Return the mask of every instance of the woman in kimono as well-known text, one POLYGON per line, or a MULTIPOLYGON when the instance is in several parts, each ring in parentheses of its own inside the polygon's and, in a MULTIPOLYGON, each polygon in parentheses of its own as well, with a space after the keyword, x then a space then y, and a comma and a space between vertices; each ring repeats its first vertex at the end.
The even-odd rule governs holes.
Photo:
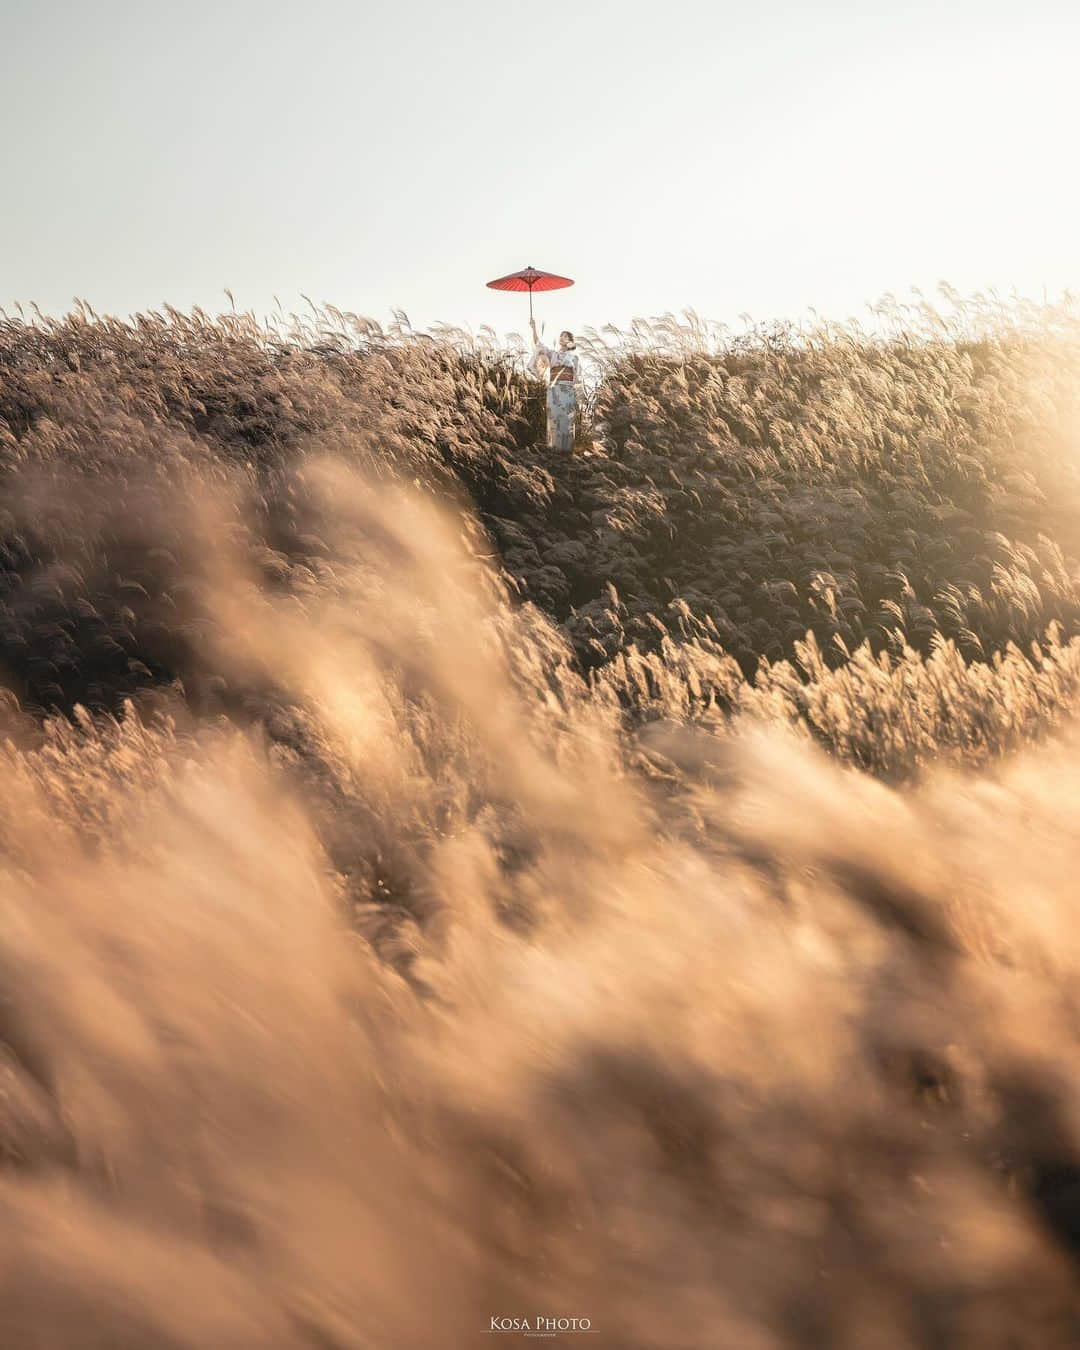
POLYGON ((530 320, 534 345, 531 369, 538 375, 546 365, 549 381, 547 393, 547 423, 549 448, 570 452, 574 447, 577 404, 576 380, 578 375, 579 365, 573 334, 567 330, 560 333, 557 348, 553 349, 541 343, 534 320, 530 320))

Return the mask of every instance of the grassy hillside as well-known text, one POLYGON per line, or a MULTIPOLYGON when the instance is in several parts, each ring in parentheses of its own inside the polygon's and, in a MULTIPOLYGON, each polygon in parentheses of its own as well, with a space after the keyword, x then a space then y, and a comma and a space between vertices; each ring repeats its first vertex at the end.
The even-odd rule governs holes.
POLYGON ((1080 319, 1071 311, 989 311, 972 304, 947 322, 931 312, 895 314, 875 338, 850 329, 761 329, 737 337, 671 321, 593 342, 597 386, 578 456, 555 456, 542 447, 542 389, 522 375, 513 353, 445 335, 388 334, 336 311, 281 331, 261 330, 245 317, 147 316, 129 325, 82 315, 47 323, 7 322, 0 338, 0 467, 11 504, 1 534, 0 662, 10 687, 28 708, 118 708, 123 698, 180 679, 196 702, 224 681, 184 624, 195 560, 167 505, 147 519, 148 502, 231 484, 245 547, 270 579, 317 573, 327 555, 299 508, 292 480, 311 452, 332 453, 379 480, 412 483, 474 508, 491 542, 476 535, 476 553, 495 557, 514 595, 539 606, 570 640, 577 663, 634 713, 705 716, 759 703, 769 689, 775 709, 867 768, 906 773, 939 747, 977 755, 1019 743, 1070 703, 1075 686, 1080 540, 1080 319), (842 699, 855 723, 912 679, 924 682, 918 724, 881 710, 893 729, 887 750, 874 729, 839 725, 826 692, 857 682, 859 695, 842 699), (99 505, 73 529, 58 483, 78 479, 99 505))
POLYGON ((280 329, 168 312, 123 324, 88 314, 0 325, 0 1316, 18 1346, 424 1350, 477 1344, 495 1316, 579 1317, 617 1350, 1068 1350, 1080 1342, 1080 956, 1070 878, 1080 864, 1075 714, 1080 693, 1080 314, 972 304, 944 319, 922 310, 880 316, 875 336, 854 329, 722 331, 672 320, 594 339, 595 382, 576 455, 542 447, 542 396, 512 352, 447 333, 388 332, 334 311, 280 329))

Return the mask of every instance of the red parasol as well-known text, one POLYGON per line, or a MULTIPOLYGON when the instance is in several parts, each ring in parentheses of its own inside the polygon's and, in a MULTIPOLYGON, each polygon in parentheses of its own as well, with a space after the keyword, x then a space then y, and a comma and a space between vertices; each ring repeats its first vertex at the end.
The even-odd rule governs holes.
POLYGON ((487 287, 495 289, 518 292, 529 291, 530 321, 533 317, 532 302, 533 291, 547 291, 565 288, 574 284, 572 279, 541 271, 530 265, 518 272, 488 282, 487 287))

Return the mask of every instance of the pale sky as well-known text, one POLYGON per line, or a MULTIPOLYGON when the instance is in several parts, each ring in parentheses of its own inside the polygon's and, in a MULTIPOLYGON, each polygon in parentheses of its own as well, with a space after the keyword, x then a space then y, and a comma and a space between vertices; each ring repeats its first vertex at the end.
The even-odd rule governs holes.
POLYGON ((549 332, 687 308, 717 320, 859 313, 865 301, 946 280, 960 290, 1080 291, 1079 7, 1074 0, 557 0, 350 0, 0 0, 0 306, 33 301, 54 314, 83 296, 99 311, 123 315, 160 304, 227 309, 226 286, 242 310, 303 309, 301 294, 385 321, 397 306, 419 327, 436 321, 522 330, 527 299, 486 290, 485 281, 529 263, 577 278, 574 289, 536 298, 549 332))

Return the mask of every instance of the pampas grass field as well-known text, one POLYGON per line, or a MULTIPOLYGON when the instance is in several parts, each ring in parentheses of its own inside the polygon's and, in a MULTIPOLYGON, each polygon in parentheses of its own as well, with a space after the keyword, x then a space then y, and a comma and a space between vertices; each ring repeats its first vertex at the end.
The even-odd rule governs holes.
POLYGON ((646 1350, 1067 1350, 1080 1344, 1080 726, 1080 309, 943 295, 877 307, 864 325, 717 327, 688 314, 590 334, 578 450, 562 456, 543 445, 543 390, 495 335, 388 328, 330 308, 267 325, 238 314, 6 315, 0 329, 0 1343, 24 1350, 410 1350, 487 1345, 493 1319, 587 1318, 596 1346, 646 1350))

